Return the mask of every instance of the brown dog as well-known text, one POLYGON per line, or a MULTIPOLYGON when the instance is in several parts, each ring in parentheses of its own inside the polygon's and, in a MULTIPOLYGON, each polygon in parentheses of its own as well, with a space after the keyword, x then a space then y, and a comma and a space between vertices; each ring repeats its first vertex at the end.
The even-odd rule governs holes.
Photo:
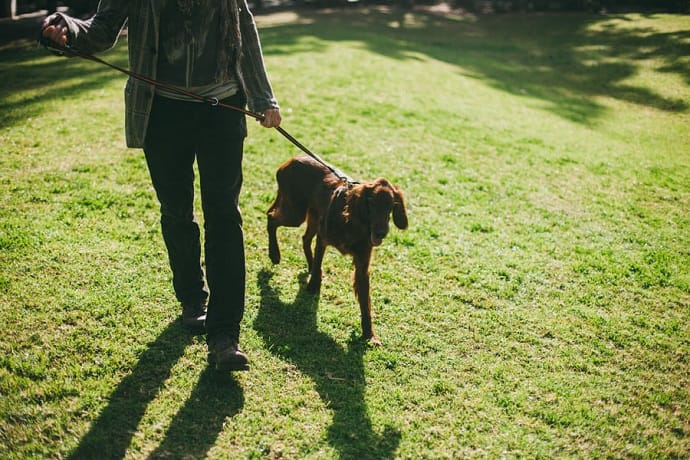
POLYGON ((305 155, 290 159, 278 169, 276 176, 278 184, 278 194, 268 211, 269 258, 276 264, 281 260, 276 234, 279 226, 298 227, 306 220, 307 227, 302 239, 304 253, 311 273, 307 289, 314 294, 320 290, 322 275, 322 262, 326 247, 330 245, 336 247, 341 253, 352 255, 355 267, 354 290, 360 306, 363 337, 377 345, 381 345, 372 328, 369 268, 373 247, 379 246, 389 231, 389 219, 392 212, 394 224, 401 229, 406 229, 408 225, 403 193, 383 177, 370 182, 349 185, 321 163, 305 155), (316 247, 312 255, 311 242, 316 235, 316 247))

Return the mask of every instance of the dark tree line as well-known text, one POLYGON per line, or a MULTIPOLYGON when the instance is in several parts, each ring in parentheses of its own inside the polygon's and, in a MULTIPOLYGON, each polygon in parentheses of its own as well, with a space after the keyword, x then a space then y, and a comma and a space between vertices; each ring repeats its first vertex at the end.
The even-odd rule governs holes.
MULTIPOLYGON (((578 11, 601 12, 659 12, 690 13, 690 0, 444 0, 455 7, 478 13, 492 13, 544 11, 578 11)), ((327 7, 364 4, 387 4, 411 7, 417 4, 428 4, 437 3, 443 0, 359 0, 354 1, 342 0, 248 0, 255 11, 269 10, 276 7, 286 8, 319 7, 327 7)), ((92 13, 98 4, 98 0, 15 0, 17 14, 44 9, 54 11, 57 6, 67 6, 73 14, 80 16, 86 16, 92 13)), ((0 0, 2 7, 0 11, 0 16, 8 16, 10 0, 0 0)))

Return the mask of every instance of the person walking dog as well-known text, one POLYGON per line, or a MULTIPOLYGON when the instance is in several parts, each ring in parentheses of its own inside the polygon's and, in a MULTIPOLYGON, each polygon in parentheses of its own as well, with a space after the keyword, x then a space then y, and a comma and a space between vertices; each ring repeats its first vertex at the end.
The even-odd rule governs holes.
POLYGON ((242 180, 243 143, 247 133, 244 113, 212 105, 168 89, 172 86, 237 107, 246 107, 262 115, 261 124, 270 129, 281 124, 280 110, 266 72, 259 36, 253 17, 245 0, 101 0, 94 15, 85 21, 58 12, 47 16, 42 24, 41 37, 60 46, 92 54, 114 47, 126 22, 130 68, 133 72, 167 84, 162 88, 130 77, 125 87, 125 126, 127 147, 143 149, 154 189, 160 203, 161 225, 173 276, 173 288, 182 308, 182 323, 191 328, 206 328, 209 364, 220 370, 248 370, 248 358, 239 348, 240 324, 245 310, 245 258, 242 220, 238 201, 242 180), (198 165, 205 234, 205 274, 201 264, 200 230, 193 211, 195 176, 193 166, 195 159, 198 165))

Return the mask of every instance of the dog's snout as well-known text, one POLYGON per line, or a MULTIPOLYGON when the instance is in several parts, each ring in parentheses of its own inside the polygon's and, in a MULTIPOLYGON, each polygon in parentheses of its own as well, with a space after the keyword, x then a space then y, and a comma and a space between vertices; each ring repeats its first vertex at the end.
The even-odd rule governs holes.
POLYGON ((374 231, 374 236, 378 239, 382 239, 386 237, 388 232, 385 230, 376 230, 378 231, 374 231))

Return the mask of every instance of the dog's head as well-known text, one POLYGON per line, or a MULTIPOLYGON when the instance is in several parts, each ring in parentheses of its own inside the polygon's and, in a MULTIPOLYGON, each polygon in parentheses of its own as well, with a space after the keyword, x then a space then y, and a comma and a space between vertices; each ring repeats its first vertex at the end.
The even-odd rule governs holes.
POLYGON ((389 220, 392 213, 394 225, 401 229, 407 229, 408 223, 404 200, 404 196, 401 190, 396 187, 384 178, 379 178, 373 181, 357 185, 352 191, 356 198, 350 201, 347 212, 350 218, 355 218, 368 227, 370 235, 370 241, 373 246, 379 246, 387 235, 389 231, 389 220))

